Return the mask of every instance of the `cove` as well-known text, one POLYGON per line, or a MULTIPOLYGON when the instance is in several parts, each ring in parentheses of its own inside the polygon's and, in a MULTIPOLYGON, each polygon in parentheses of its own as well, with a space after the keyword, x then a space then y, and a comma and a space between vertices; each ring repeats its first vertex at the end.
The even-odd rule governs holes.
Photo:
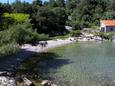
POLYGON ((51 59, 47 61, 46 60, 46 65, 42 65, 42 71, 44 71, 45 76, 54 81, 56 83, 61 85, 59 86, 115 86, 115 43, 107 42, 100 43, 92 42, 80 42, 82 43, 71 44, 73 45, 68 45, 61 47, 50 50, 50 52, 55 53, 59 56, 55 58, 57 59, 51 59))

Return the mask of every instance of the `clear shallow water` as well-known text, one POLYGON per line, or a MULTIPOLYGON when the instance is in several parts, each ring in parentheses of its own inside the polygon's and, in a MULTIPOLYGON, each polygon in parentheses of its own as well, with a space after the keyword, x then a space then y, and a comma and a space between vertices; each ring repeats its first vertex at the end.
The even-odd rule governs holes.
POLYGON ((54 49, 51 51, 59 55, 59 57, 55 59, 47 61, 47 65, 44 66, 44 71, 48 73, 44 73, 53 80, 61 84, 61 86, 115 86, 115 44, 113 43, 95 43, 92 42, 88 43, 78 43, 62 47, 54 49))

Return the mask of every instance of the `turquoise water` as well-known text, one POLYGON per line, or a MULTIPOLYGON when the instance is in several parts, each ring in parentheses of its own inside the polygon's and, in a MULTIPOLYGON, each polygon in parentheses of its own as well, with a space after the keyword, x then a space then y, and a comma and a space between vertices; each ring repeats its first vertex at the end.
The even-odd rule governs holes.
POLYGON ((107 43, 109 42, 103 43, 96 43, 91 42, 87 43, 78 43, 70 45, 69 45, 59 48, 54 49, 51 51, 59 55, 56 59, 50 60, 47 62, 47 66, 44 71, 47 71, 47 75, 55 82, 61 85, 62 86, 115 86, 115 44, 113 43, 107 43))

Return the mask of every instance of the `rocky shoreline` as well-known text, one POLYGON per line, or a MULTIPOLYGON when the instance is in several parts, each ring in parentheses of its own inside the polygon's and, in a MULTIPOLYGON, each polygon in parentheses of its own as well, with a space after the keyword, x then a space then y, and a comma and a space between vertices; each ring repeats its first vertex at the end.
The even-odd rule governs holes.
POLYGON ((12 74, 12 73, 4 71, 5 72, 0 72, 0 86, 16 86, 16 81, 13 75, 12 74))
MULTIPOLYGON (((66 39, 62 40, 61 39, 53 40, 48 40, 46 44, 46 41, 42 41, 34 46, 29 44, 25 44, 20 47, 21 51, 18 55, 17 53, 17 56, 14 56, 5 61, 1 62, 0 65, 1 72, 0 73, 0 85, 3 86, 5 85, 2 85, 7 83, 7 86, 16 86, 16 82, 15 84, 16 81, 14 77, 7 75, 9 74, 13 75, 11 73, 16 70, 16 68, 20 63, 28 58, 34 53, 38 53, 48 51, 50 49, 61 46, 77 42, 77 41, 79 42, 92 41, 96 42, 94 41, 101 41, 101 39, 102 38, 91 35, 81 35, 81 36, 76 38, 74 37, 70 37, 66 39), (3 72, 7 70, 9 71, 8 69, 10 69, 10 72, 3 72), (4 75, 5 73, 6 75, 6 76, 4 75)), ((52 82, 47 80, 43 80, 42 84, 44 83, 47 84, 51 84, 49 85, 42 85, 44 86, 58 86, 54 84, 55 85, 52 85, 52 82)))

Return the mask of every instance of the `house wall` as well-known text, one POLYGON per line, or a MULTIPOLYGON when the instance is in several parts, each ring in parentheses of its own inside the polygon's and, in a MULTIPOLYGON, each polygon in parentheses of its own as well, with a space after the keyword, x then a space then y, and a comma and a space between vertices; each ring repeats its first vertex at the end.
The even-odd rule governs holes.
POLYGON ((105 32, 105 28, 106 28, 105 24, 102 22, 100 22, 100 30, 101 32, 105 32))
POLYGON ((103 32, 105 32, 105 27, 101 27, 100 31, 103 32))
POLYGON ((107 26, 103 23, 101 21, 100 30, 102 32, 115 32, 115 26, 107 26))
POLYGON ((104 27, 107 26, 105 24, 101 22, 101 25, 99 26, 104 27))
POLYGON ((106 32, 115 32, 115 26, 106 26, 106 32))

